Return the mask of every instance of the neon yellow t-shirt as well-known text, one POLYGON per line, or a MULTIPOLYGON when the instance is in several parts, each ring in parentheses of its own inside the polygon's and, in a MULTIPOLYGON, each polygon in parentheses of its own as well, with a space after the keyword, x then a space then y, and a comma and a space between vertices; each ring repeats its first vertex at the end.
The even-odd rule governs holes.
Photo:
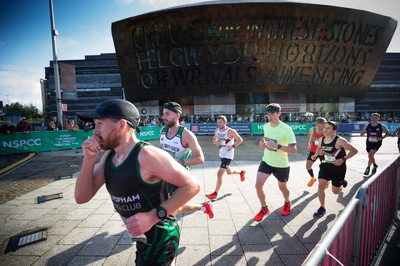
MULTIPOLYGON (((272 140, 276 143, 284 146, 288 146, 288 144, 295 144, 296 140, 295 136, 291 127, 281 121, 277 126, 273 127, 268 123, 264 125, 264 140, 272 140)), ((264 154, 262 160, 271 166, 280 168, 284 168, 289 166, 288 153, 284 152, 280 150, 274 150, 264 149, 264 154)))

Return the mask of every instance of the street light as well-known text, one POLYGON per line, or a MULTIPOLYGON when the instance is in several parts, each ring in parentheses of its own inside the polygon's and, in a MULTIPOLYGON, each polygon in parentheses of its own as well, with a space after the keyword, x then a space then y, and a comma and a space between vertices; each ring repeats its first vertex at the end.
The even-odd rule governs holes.
POLYGON ((55 28, 54 18, 53 5, 53 1, 49 0, 50 4, 50 9, 51 29, 52 40, 53 52, 53 62, 54 72, 55 84, 56 98, 57 114, 58 120, 61 124, 63 120, 62 117, 62 107, 61 96, 60 85, 59 72, 57 55, 56 40, 56 36, 58 36, 58 32, 55 28))

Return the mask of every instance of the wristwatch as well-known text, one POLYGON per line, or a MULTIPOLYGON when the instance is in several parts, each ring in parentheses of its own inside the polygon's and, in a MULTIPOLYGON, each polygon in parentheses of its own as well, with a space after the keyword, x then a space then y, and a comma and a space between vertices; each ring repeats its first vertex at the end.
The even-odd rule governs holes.
POLYGON ((280 149, 281 149, 282 146, 279 144, 277 146, 278 151, 280 149))
POLYGON ((164 220, 167 216, 167 211, 161 206, 160 206, 156 208, 156 213, 157 217, 161 220, 164 220))

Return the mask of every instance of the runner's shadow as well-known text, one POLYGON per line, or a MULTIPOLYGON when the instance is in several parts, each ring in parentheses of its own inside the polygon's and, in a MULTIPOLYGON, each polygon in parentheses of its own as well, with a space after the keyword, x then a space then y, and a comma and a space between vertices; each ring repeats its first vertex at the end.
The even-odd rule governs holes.
POLYGON ((87 240, 77 244, 70 246, 70 248, 66 249, 47 259, 43 256, 41 259, 47 260, 39 262, 42 265, 58 265, 79 264, 83 265, 94 264, 102 261, 106 257, 112 256, 131 248, 135 249, 131 252, 136 252, 135 246, 131 241, 127 233, 122 234, 110 235, 106 232, 94 236, 87 240))
POLYGON ((215 200, 212 201, 214 202, 220 201, 227 197, 232 196, 232 193, 227 193, 219 197, 215 200))
MULTIPOLYGON (((241 228, 233 235, 231 240, 219 247, 215 248, 218 244, 218 235, 215 236, 216 243, 210 238, 211 248, 211 253, 192 265, 198 266, 203 265, 210 265, 210 261, 214 265, 238 265, 244 262, 243 258, 245 255, 245 261, 247 261, 247 265, 258 265, 261 263, 264 265, 270 264, 277 265, 284 263, 279 256, 280 253, 287 254, 288 250, 292 249, 291 255, 298 254, 294 263, 300 265, 309 253, 308 249, 303 245, 297 237, 286 225, 297 217, 305 205, 301 204, 295 206, 292 210, 290 215, 285 217, 281 216, 280 212, 280 208, 273 211, 266 219, 259 223, 254 221, 253 217, 244 224, 235 224, 235 228, 241 228)), ((307 190, 302 195, 292 200, 293 206, 301 199, 310 193, 307 190)), ((313 195, 304 201, 311 202, 317 195, 313 195)), ((212 220, 209 225, 212 226, 212 220)))

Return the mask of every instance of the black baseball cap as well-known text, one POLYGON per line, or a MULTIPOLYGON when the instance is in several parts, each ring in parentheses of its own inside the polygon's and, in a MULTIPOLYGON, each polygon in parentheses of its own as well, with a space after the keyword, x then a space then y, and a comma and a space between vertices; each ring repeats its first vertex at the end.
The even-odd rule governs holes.
POLYGON ((180 105, 178 103, 174 102, 168 102, 164 104, 163 107, 164 108, 174 112, 177 113, 181 114, 182 113, 182 109, 180 105))
POLYGON ((129 125, 133 128, 136 128, 136 132, 140 132, 138 125, 140 121, 140 117, 139 113, 137 109, 133 104, 128 101, 120 99, 111 99, 105 101, 97 106, 95 110, 90 112, 77 112, 77 115, 80 120, 87 122, 92 122, 96 119, 107 118, 122 119, 126 120, 129 125))
POLYGON ((276 103, 272 103, 268 105, 267 104, 266 111, 266 112, 271 113, 276 113, 280 112, 281 108, 282 107, 278 104, 276 103))

